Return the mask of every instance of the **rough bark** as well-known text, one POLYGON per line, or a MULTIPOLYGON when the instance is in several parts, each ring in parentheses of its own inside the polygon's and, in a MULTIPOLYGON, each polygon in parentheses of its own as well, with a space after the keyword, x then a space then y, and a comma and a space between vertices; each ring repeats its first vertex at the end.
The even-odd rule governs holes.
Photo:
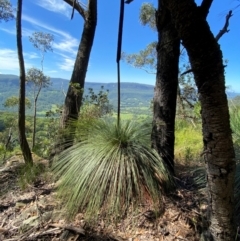
POLYGON ((157 68, 156 83, 154 92, 153 107, 153 119, 152 140, 152 144, 169 168, 169 169, 174 174, 174 148, 175 134, 174 136, 175 123, 176 107, 178 83, 178 69, 180 49, 180 40, 171 19, 170 13, 163 4, 162 0, 158 0, 158 9, 156 15, 156 19, 158 34, 157 59, 157 68))
POLYGON ((20 146, 22 151, 25 162, 25 163, 30 164, 32 165, 33 163, 31 152, 26 138, 25 131, 25 85, 26 79, 24 62, 22 44, 22 30, 21 26, 22 8, 22 0, 18 0, 17 7, 16 26, 17 34, 16 32, 17 40, 17 47, 19 63, 20 73, 20 79, 19 100, 19 107, 18 114, 19 114, 18 118, 19 138, 20 146))
MULTIPOLYGON (((83 95, 82 91, 84 87, 86 74, 88 66, 91 51, 94 39, 96 26, 97 22, 97 0, 90 0, 89 3, 88 10, 85 14, 85 20, 81 39, 77 54, 75 63, 68 90, 66 95, 65 100, 62 117, 62 127, 65 131, 69 125, 69 120, 76 120, 78 117, 81 105, 83 95)), ((69 135, 67 135, 68 146, 71 146, 74 136, 74 128, 71 128, 69 135)))
MULTIPOLYGON (((82 91, 84 87, 86 74, 88 66, 91 51, 94 39, 96 26, 97 22, 97 0, 89 0, 88 10, 84 14, 83 18, 85 20, 81 39, 77 54, 75 63, 68 90, 66 95, 65 100, 62 117, 62 126, 63 130, 67 129, 69 125, 69 120, 76 120, 78 117, 82 101, 83 93, 82 91)), ((72 132, 67 135, 66 139, 68 143, 67 146, 71 146, 73 141, 75 128, 73 127, 68 131, 72 132)), ((69 3, 73 1, 65 1, 69 3)), ((80 12, 82 16, 83 11, 80 12)), ((79 11, 77 7, 76 10, 79 11)))
POLYGON ((171 0, 165 0, 182 42, 188 53, 199 94, 202 110, 201 114, 202 118, 202 127, 204 148, 203 154, 206 162, 207 176, 209 195, 209 235, 205 240, 234 240, 235 231, 234 220, 234 183, 235 167, 234 152, 230 126, 227 98, 225 92, 225 84, 224 69, 220 47, 210 30, 209 26, 199 7, 198 8, 193 0, 183 0, 179 1, 171 0))

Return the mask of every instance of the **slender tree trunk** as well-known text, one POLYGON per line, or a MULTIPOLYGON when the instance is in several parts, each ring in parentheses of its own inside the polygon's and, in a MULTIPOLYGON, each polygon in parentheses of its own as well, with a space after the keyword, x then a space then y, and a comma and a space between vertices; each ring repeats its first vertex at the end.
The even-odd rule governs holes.
POLYGON ((23 155, 25 162, 25 163, 32 164, 33 162, 31 152, 26 138, 25 131, 25 84, 26 80, 23 54, 22 45, 22 33, 21 26, 22 6, 22 0, 18 0, 17 7, 16 26, 17 34, 16 32, 17 38, 17 46, 19 62, 20 74, 20 80, 19 101, 19 112, 18 110, 19 115, 18 119, 19 137, 20 145, 23 155))
MULTIPOLYGON (((79 113, 82 101, 83 92, 85 81, 86 74, 88 66, 90 55, 94 39, 96 26, 97 22, 97 0, 90 0, 86 18, 85 21, 82 35, 74 67, 71 79, 67 93, 65 98, 65 102, 62 117, 62 127, 65 131, 69 125, 69 120, 77 120, 79 113)), ((69 129, 71 133, 67 134, 67 138, 68 146, 72 146, 74 136, 75 128, 73 127, 69 129)))
POLYGON ((32 143, 32 150, 35 146, 36 132, 36 122, 37 108, 37 104, 38 98, 42 88, 42 84, 41 84, 34 99, 34 106, 33 121, 33 128, 32 143))
POLYGON ((34 110, 33 117, 33 126, 32 141, 32 150, 34 149, 35 145, 36 130, 36 113, 37 109, 36 111, 37 106, 36 108, 37 102, 36 98, 35 100, 34 98, 34 108, 33 112, 34 110))
POLYGON ((227 98, 225 92, 225 85, 224 68, 222 58, 222 53, 216 39, 211 32, 208 24, 205 19, 200 8, 198 8, 193 0, 183 0, 179 1, 171 0, 165 0, 174 20, 175 25, 183 44, 187 50, 198 90, 202 109, 202 121, 204 149, 203 153, 206 162, 207 176, 209 195, 209 223, 210 223, 208 240, 227 241, 234 240, 235 233, 234 218, 234 185, 235 167, 234 152, 230 126, 228 106, 227 98))
POLYGON ((152 141, 152 145, 158 152, 172 173, 174 173, 174 145, 175 137, 174 133, 175 125, 176 105, 178 84, 178 71, 180 48, 180 41, 176 30, 172 22, 170 13, 163 4, 161 0, 158 0, 158 10, 156 16, 156 20, 158 32, 157 61, 157 72, 153 103, 153 118, 152 141))

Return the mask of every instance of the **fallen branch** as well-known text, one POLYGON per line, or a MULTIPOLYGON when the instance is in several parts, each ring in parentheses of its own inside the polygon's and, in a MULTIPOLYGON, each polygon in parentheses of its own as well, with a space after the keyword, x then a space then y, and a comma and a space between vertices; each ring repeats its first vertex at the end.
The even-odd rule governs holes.
POLYGON ((85 235, 85 230, 81 227, 77 227, 70 225, 66 225, 56 224, 52 223, 54 224, 49 224, 49 226, 53 227, 60 228, 75 232, 75 233, 85 235))

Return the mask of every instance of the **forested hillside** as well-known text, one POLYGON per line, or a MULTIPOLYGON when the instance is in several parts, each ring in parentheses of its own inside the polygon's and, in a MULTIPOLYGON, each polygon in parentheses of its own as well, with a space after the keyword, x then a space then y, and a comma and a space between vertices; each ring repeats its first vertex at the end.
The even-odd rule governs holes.
MULTIPOLYGON (((149 111, 150 105, 153 95, 154 86, 150 85, 125 82, 121 84, 121 102, 122 110, 127 112, 130 108, 133 113, 146 113, 149 111)), ((38 105, 38 109, 39 113, 47 111, 53 108, 57 105, 60 106, 63 104, 66 92, 69 84, 69 80, 58 78, 51 78, 51 86, 47 88, 42 89, 39 98, 38 105)), ((19 84, 19 80, 18 76, 14 75, 6 75, 0 74, 0 110, 7 110, 3 105, 7 98, 14 96, 18 96, 19 84)), ((85 86, 85 94, 88 94, 88 89, 92 88, 96 94, 101 88, 103 85, 105 90, 109 90, 109 99, 111 104, 116 108, 117 100, 117 83, 101 83, 87 82, 85 86)), ((32 95, 32 89, 30 84, 27 84, 27 96, 31 101, 32 95)))
MULTIPOLYGON (((121 85, 121 107, 123 112, 130 112, 136 114, 145 114, 149 113, 150 109, 151 102, 153 98, 154 86, 145 84, 134 83, 128 82, 122 82, 121 85)), ((38 106, 38 114, 45 114, 45 112, 57 106, 61 106, 63 104, 65 96, 64 95, 66 92, 69 84, 69 80, 58 78, 51 78, 51 86, 47 88, 42 89, 39 97, 38 106)), ((8 75, 0 74, 0 111, 14 111, 14 108, 11 110, 4 107, 4 103, 6 99, 12 96, 18 96, 19 84, 19 77, 15 75, 8 75)), ((105 90, 109 90, 109 95, 110 105, 111 103, 116 110, 117 100, 117 83, 104 83, 86 82, 85 89, 85 94, 88 94, 88 89, 92 88, 96 94, 101 88, 103 85, 105 90)), ((27 84, 27 96, 31 101, 32 95, 32 89, 30 84, 27 84)), ((240 94, 239 93, 233 92, 227 92, 228 98, 232 99, 240 94)))

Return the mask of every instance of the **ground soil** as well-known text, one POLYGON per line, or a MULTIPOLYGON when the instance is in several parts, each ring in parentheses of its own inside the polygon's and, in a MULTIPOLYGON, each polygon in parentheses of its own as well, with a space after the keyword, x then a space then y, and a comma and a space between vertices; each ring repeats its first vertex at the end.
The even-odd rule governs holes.
MULTIPOLYGON (((207 226, 207 207, 206 188, 195 185, 193 180, 196 173, 191 171, 190 167, 177 166, 177 176, 176 180, 178 184, 178 189, 164 198, 164 210, 157 216, 150 210, 144 209, 140 210, 139 214, 133 217, 129 217, 116 224, 109 223, 99 217, 99 222, 92 226, 86 223, 84 219, 84 214, 80 213, 71 221, 65 220, 64 205, 56 196, 56 184, 51 177, 50 173, 40 176, 34 183, 26 185, 24 190, 20 188, 18 169, 23 164, 20 156, 15 156, 8 160, 4 165, 0 167, 0 240, 9 241, 31 240, 54 241, 60 240, 73 241, 79 240, 88 241, 164 241, 201 240, 201 235, 207 226)), ((48 160, 37 160, 47 166, 48 160)))

